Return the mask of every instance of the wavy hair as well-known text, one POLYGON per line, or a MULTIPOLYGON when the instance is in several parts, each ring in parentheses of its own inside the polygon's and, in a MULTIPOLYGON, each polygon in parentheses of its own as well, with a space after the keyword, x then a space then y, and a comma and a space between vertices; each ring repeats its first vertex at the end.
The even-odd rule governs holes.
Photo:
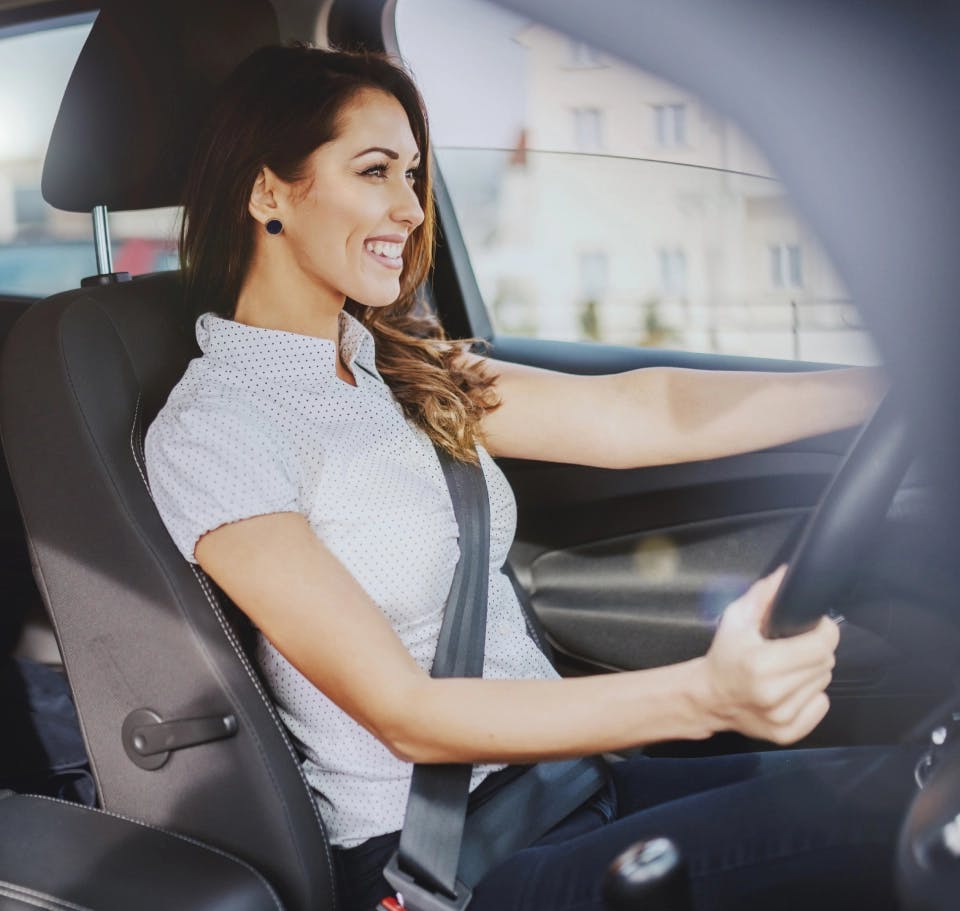
POLYGON ((375 338, 377 366, 408 418, 422 428, 434 442, 462 461, 476 462, 481 417, 498 405, 492 377, 458 356, 477 339, 448 340, 437 318, 424 307, 418 295, 432 265, 435 220, 431 184, 428 122, 422 98, 410 77, 384 55, 323 50, 302 44, 261 48, 240 64, 221 88, 197 147, 187 178, 179 246, 188 316, 192 319, 209 310, 231 319, 253 255, 255 224, 247 209, 251 188, 264 165, 288 183, 304 179, 307 160, 316 148, 336 138, 341 111, 364 89, 377 89, 391 94, 403 107, 422 157, 422 175, 414 185, 425 219, 406 243, 399 298, 387 308, 372 308, 348 299, 344 308, 366 326, 375 338))

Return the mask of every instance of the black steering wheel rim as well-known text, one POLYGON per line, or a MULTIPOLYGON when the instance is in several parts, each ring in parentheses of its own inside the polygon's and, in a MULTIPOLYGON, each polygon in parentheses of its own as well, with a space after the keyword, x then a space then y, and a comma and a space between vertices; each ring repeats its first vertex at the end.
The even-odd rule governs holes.
POLYGON ((769 639, 796 635, 812 628, 844 589, 879 528, 913 455, 912 439, 907 422, 893 392, 887 394, 855 440, 806 525, 788 565, 787 573, 768 614, 764 632, 769 639))

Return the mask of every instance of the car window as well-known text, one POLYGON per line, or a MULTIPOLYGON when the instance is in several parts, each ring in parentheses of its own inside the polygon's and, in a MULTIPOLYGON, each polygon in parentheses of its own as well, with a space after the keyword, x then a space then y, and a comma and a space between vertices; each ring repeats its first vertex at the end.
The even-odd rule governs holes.
POLYGON ((685 90, 482 0, 399 0, 396 13, 397 47, 422 89, 428 107, 435 150, 495 333, 841 363, 876 363, 875 349, 845 288, 817 240, 796 215, 784 187, 741 131, 685 90))
MULTIPOLYGON (((82 278, 96 273, 91 214, 59 212, 45 203, 40 190, 43 160, 61 99, 73 67, 96 14, 85 14, 46 21, 27 33, 19 29, 0 30, 0 294, 43 296, 78 286, 82 278)), ((114 270, 135 274, 177 267, 174 233, 176 211, 170 209, 110 214, 114 270)))

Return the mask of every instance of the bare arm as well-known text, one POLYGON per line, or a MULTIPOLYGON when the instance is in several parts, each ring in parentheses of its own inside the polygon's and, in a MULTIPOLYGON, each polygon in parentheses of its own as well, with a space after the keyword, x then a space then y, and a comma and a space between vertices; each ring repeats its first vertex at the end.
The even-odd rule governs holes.
POLYGON ((708 371, 653 367, 602 376, 578 376, 483 358, 483 368, 495 375, 501 406, 485 416, 482 425, 491 454, 614 468, 638 467, 708 459, 770 447, 799 438, 855 425, 871 414, 884 385, 877 370, 856 368, 798 373, 775 373, 708 371))
MULTIPOLYGON (((433 680, 416 665, 383 615, 352 576, 314 534, 303 516, 280 512, 225 525, 203 536, 195 549, 198 561, 288 660, 332 700, 403 759, 421 762, 524 761, 564 757, 617 749, 665 739, 707 737, 716 730, 733 728, 780 742, 796 740, 816 724, 827 709, 822 691, 829 679, 837 633, 828 621, 801 638, 766 643, 758 634, 759 616, 744 623, 735 610, 725 619, 708 657, 664 668, 586 678, 547 681, 433 680)), ((744 602, 751 612, 773 592, 770 581, 744 602)))

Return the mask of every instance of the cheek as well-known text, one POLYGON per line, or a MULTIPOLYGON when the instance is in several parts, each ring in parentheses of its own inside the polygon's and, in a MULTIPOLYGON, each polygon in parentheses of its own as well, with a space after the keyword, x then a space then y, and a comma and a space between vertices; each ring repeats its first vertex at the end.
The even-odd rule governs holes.
POLYGON ((345 247, 347 239, 353 232, 355 225, 349 217, 349 209, 338 202, 318 200, 299 215, 295 224, 297 245, 299 249, 299 258, 312 266, 313 270, 325 271, 338 266, 345 258, 345 247))
POLYGON ((322 241, 323 247, 328 254, 344 256, 350 256, 362 252, 364 239, 374 233, 378 223, 378 213, 371 211, 369 204, 364 206, 362 200, 339 195, 318 200, 311 216, 312 237, 322 241))

